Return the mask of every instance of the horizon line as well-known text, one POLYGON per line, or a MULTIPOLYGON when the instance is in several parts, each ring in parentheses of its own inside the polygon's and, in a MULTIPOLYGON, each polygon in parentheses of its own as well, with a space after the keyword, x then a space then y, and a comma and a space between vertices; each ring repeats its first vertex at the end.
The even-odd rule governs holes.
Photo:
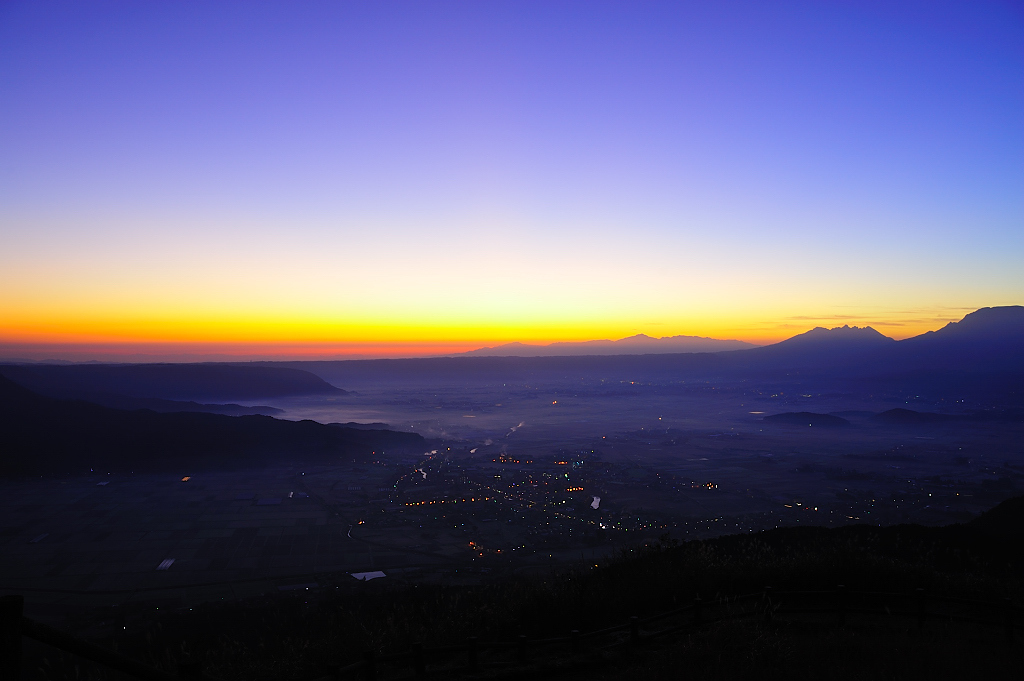
MULTIPOLYGON (((94 341, 34 342, 0 341, 0 363, 50 364, 57 363, 83 364, 94 363, 204 363, 336 361, 390 359, 420 359, 465 356, 478 351, 494 350, 511 344, 533 349, 601 343, 613 344, 643 336, 656 343, 679 338, 714 342, 747 344, 750 348, 724 348, 720 350, 679 350, 678 354, 721 352, 769 346, 818 328, 874 328, 870 325, 856 326, 845 324, 831 327, 813 326, 781 339, 765 342, 744 341, 739 339, 680 334, 668 336, 655 336, 639 333, 616 339, 601 338, 576 341, 557 340, 545 343, 510 341, 487 344, 459 342, 445 343, 356 343, 196 341, 94 341)), ((650 354, 675 354, 625 351, 609 355, 650 354)))

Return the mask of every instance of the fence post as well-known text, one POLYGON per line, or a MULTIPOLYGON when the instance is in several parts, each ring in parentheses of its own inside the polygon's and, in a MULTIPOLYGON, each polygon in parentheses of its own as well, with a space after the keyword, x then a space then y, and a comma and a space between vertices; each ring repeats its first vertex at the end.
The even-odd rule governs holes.
POLYGON ((839 625, 843 627, 846 623, 847 595, 845 585, 840 584, 836 586, 836 605, 837 617, 839 625))
POLYGON ((469 637, 467 640, 468 663, 471 671, 476 671, 479 669, 478 650, 477 644, 478 642, 478 637, 469 637))
POLYGON ((520 634, 517 639, 518 645, 518 658, 520 662, 525 662, 527 659, 527 636, 523 634, 520 634))
POLYGON ((572 654, 579 654, 581 651, 581 644, 580 631, 576 629, 570 631, 571 649, 572 654))
POLYGON ((693 620, 694 624, 701 624, 702 618, 702 600, 698 593, 694 599, 694 611, 693 620))
POLYGON ((1014 607, 1011 599, 1007 598, 1004 601, 1005 633, 1007 643, 1012 645, 1014 638, 1014 607))
POLYGON ((631 616, 629 620, 630 630, 630 640, 633 645, 637 645, 639 642, 639 618, 636 616, 631 616))
POLYGON ((764 586, 763 596, 765 603, 765 622, 770 623, 773 617, 772 598, 771 600, 772 592, 772 586, 764 586))
POLYGON ((915 589, 915 593, 917 600, 918 610, 917 617, 919 630, 923 630, 926 616, 926 608, 925 589, 920 587, 915 589))
POLYGON ((364 677, 365 681, 376 681, 375 655, 373 651, 368 651, 364 653, 364 677))
POLYGON ((426 672, 423 645, 421 642, 414 642, 412 645, 412 655, 414 672, 418 676, 423 676, 426 672))
POLYGON ((22 657, 22 642, 21 638, 24 597, 19 595, 0 596, 0 681, 16 681, 20 680, 22 657))

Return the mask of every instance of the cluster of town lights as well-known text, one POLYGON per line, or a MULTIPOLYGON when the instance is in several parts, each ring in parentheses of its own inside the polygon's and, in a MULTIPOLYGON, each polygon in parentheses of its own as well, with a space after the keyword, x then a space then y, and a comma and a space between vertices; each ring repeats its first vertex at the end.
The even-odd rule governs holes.
MULTIPOLYGON (((451 503, 458 503, 459 501, 466 502, 474 502, 479 500, 474 497, 468 499, 464 498, 460 499, 442 500, 435 500, 415 502, 406 502, 404 506, 412 506, 427 505, 451 503)), ((483 497, 478 501, 488 501, 492 499, 492 497, 483 497)))

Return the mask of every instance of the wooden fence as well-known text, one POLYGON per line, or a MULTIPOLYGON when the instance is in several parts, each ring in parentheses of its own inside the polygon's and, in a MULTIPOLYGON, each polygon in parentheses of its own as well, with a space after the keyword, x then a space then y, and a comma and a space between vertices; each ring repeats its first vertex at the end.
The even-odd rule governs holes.
MULTIPOLYGON (((362 658, 311 681, 343 681, 357 677, 372 681, 390 671, 426 675, 430 666, 450 672, 477 672, 487 668, 494 670, 569 658, 586 651, 640 646, 675 633, 716 622, 757 617, 768 623, 781 617, 823 620, 842 626, 855 619, 862 621, 897 618, 916 620, 916 626, 923 630, 930 620, 1002 628, 1007 643, 1012 645, 1022 609, 1008 601, 997 603, 930 594, 921 588, 909 593, 853 591, 840 586, 828 591, 775 591, 769 587, 760 592, 738 596, 725 596, 706 601, 697 598, 690 604, 644 618, 632 617, 625 623, 587 632, 573 630, 564 636, 536 639, 521 635, 514 640, 484 642, 472 637, 458 644, 429 648, 414 642, 408 650, 386 655, 365 652, 362 658)), ((145 681, 216 681, 195 664, 180 664, 174 675, 57 630, 23 616, 23 596, 0 596, 0 681, 20 680, 22 637, 28 637, 145 681)))

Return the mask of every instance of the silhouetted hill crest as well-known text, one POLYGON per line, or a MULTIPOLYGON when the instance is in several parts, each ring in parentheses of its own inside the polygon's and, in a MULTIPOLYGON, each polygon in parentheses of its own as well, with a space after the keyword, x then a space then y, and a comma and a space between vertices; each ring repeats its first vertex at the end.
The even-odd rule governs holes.
POLYGON ((329 457, 334 461, 339 455, 362 459, 381 449, 424 448, 426 440, 414 433, 357 429, 324 425, 313 421, 287 421, 259 415, 233 416, 194 412, 159 413, 148 410, 118 410, 79 400, 63 400, 40 396, 0 375, 0 474, 46 473, 53 474, 84 472, 91 468, 122 472, 195 470, 201 468, 234 468, 260 466, 294 457, 329 457))
POLYGON ((788 412, 766 416, 761 421, 771 424, 810 427, 844 427, 852 425, 847 419, 834 415, 809 412, 788 412))
POLYGON ((846 345, 856 345, 862 347, 876 347, 885 346, 895 343, 895 340, 882 334, 870 326, 861 327, 845 325, 831 328, 817 327, 770 346, 762 349, 777 348, 805 347, 815 345, 841 344, 846 345))
POLYGON ((907 375, 916 373, 934 380, 945 375, 955 375, 975 380, 987 380, 986 375, 1000 382, 1010 374, 1024 372, 1024 306, 1008 306, 981 309, 966 315, 960 322, 951 322, 942 328, 900 341, 894 347, 871 358, 873 374, 907 375))
POLYGON ((95 396, 144 399, 159 399, 181 401, 218 401, 251 400, 304 395, 338 395, 346 393, 312 373, 298 368, 243 364, 197 363, 164 364, 0 365, 0 374, 40 394, 51 397, 88 399, 95 396))
POLYGON ((415 384, 419 385, 464 384, 471 381, 541 383, 570 376, 592 382, 642 381, 663 385, 678 381, 769 382, 773 385, 798 386, 807 393, 839 389, 856 393, 922 394, 959 400, 968 397, 979 403, 1006 406, 1024 405, 1024 337, 1015 334, 1013 321, 1024 307, 981 309, 981 316, 968 315, 966 325, 949 329, 986 329, 986 333, 966 333, 966 337, 982 336, 984 342, 968 343, 957 340, 963 332, 936 332, 896 342, 871 327, 816 328, 776 344, 753 349, 709 353, 555 356, 531 357, 507 356, 493 357, 473 355, 385 360, 358 360, 279 364, 313 371, 337 385, 415 384), (1007 324, 980 324, 990 319, 1011 319, 1007 324))
POLYGON ((950 322, 940 329, 924 333, 921 337, 939 336, 954 337, 962 337, 971 336, 992 339, 1005 336, 1020 338, 1024 337, 1024 306, 1013 306, 989 307, 981 308, 964 316, 959 322, 950 322))
POLYGON ((968 523, 968 526, 988 534, 1019 539, 1024 538, 1024 495, 1005 500, 968 523))
POLYGON ((873 421, 889 425, 916 425, 927 424, 946 423, 962 418, 957 416, 927 412, 920 412, 913 410, 902 408, 895 408, 879 413, 872 417, 873 421))
POLYGON ((803 372, 818 372, 856 363, 866 356, 895 345, 896 341, 869 327, 856 327, 844 326, 829 329, 818 327, 771 345, 744 351, 729 353, 728 358, 731 363, 733 372, 750 371, 752 375, 767 374, 796 370, 803 372))

